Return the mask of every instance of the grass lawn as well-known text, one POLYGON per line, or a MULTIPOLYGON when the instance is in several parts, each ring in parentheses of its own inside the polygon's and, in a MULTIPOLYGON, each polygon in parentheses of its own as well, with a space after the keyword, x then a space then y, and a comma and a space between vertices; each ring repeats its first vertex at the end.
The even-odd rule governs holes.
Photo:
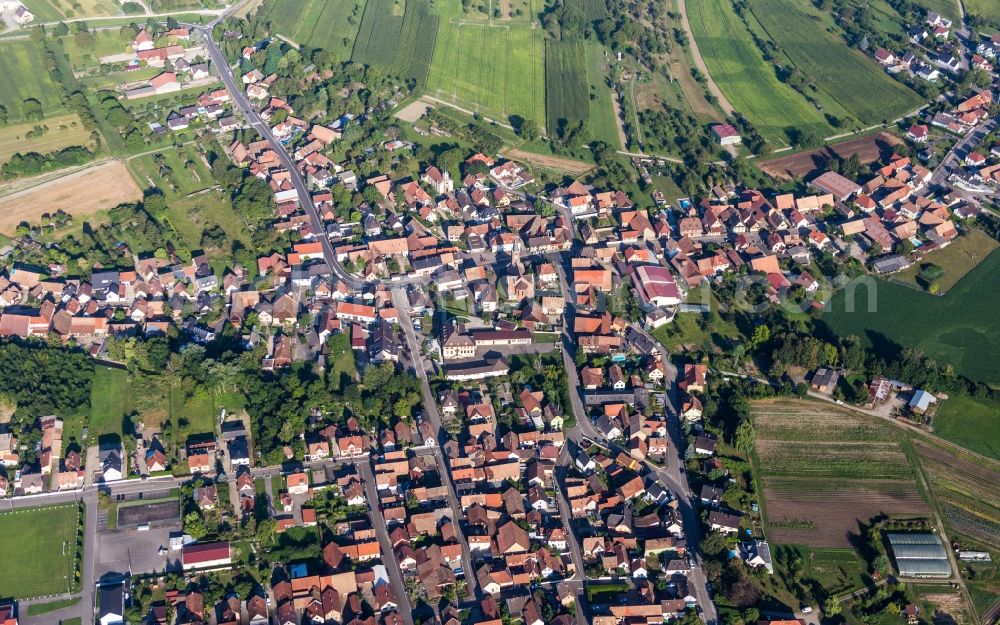
POLYGON ((711 303, 712 312, 708 314, 698 313, 678 313, 672 322, 654 330, 652 334, 667 350, 680 345, 692 345, 698 348, 709 343, 718 344, 723 339, 739 338, 740 332, 735 325, 722 319, 717 311, 717 303, 713 295, 711 303))
POLYGON ((972 229, 945 248, 931 252, 920 263, 916 263, 909 268, 894 275, 894 279, 900 280, 923 289, 925 285, 917 278, 924 265, 933 264, 944 269, 944 275, 937 281, 940 286, 940 293, 944 293, 951 289, 969 272, 996 250, 1000 245, 995 239, 978 229, 972 229))
POLYGON ((72 598, 70 599, 58 600, 46 603, 38 604, 32 604, 28 607, 27 612, 28 616, 36 616, 58 610, 75 605, 81 600, 78 598, 72 598))
POLYGON ((357 380, 358 373, 353 350, 349 347, 332 351, 329 355, 330 379, 341 381, 340 382, 341 389, 345 384, 349 384, 348 380, 357 380))
POLYGON ((32 40, 17 40, 0 43, 0 76, 4 77, 4 89, 0 90, 0 104, 7 109, 9 122, 25 121, 24 102, 28 99, 36 99, 41 105, 44 116, 51 116, 65 111, 58 88, 52 80, 49 73, 42 68, 46 66, 41 45, 32 40))
MULTIPOLYGON (((117 29, 94 31, 92 38, 87 45, 80 45, 73 35, 68 35, 60 39, 73 69, 78 71, 97 67, 101 64, 99 58, 128 52, 133 39, 132 35, 124 35, 117 29)), ((125 79, 131 81, 138 80, 138 77, 131 77, 125 79)))
POLYGON ((788 142, 786 127, 807 128, 822 136, 833 134, 823 115, 794 90, 777 79, 772 68, 763 58, 747 29, 734 12, 732 3, 722 0, 690 0, 687 4, 688 16, 694 36, 710 73, 730 103, 749 119, 763 136, 781 147, 788 142))
POLYGON ((204 434, 212 434, 215 430, 215 404, 211 395, 203 392, 196 392, 189 396, 181 388, 173 387, 170 391, 170 410, 173 422, 178 425, 182 418, 187 424, 187 431, 189 435, 204 434))
POLYGON ((944 401, 934 417, 933 421, 934 433, 940 437, 983 455, 1000 460, 1000 403, 984 399, 956 396, 944 401))
POLYGON ((95 370, 95 374, 92 386, 90 436, 95 437, 110 434, 123 435, 123 418, 131 410, 130 399, 132 392, 127 370, 108 367, 97 366, 95 370))
POLYGON ((881 353, 891 355, 895 345, 917 348, 942 363, 950 363, 958 373, 971 379, 994 384, 1000 383, 1000 370, 996 367, 993 356, 1000 352, 1000 337, 995 330, 996 311, 1000 301, 998 278, 1000 274, 1000 254, 994 254, 981 263, 943 297, 922 293, 911 288, 879 280, 874 281, 875 288, 870 294, 866 288, 854 289, 853 311, 847 311, 847 292, 843 290, 835 294, 823 319, 832 331, 841 336, 856 335, 881 353))
MULTIPOLYGON (((507 123, 509 116, 516 114, 535 121, 542 125, 546 123, 543 31, 525 24, 501 22, 492 25, 488 23, 461 23, 448 17, 457 13, 442 13, 425 91, 430 95, 507 123)), ((437 0, 438 5, 442 5, 444 0, 437 0)))
POLYGON ((0 535, 18 538, 5 541, 5 556, 0 563, 0 596, 23 598, 62 593, 74 590, 77 585, 74 574, 74 564, 77 556, 76 539, 79 510, 75 504, 59 506, 18 510, 0 514, 0 535))
POLYGON ((14 153, 38 152, 43 154, 72 145, 85 146, 90 145, 90 132, 86 130, 76 113, 51 117, 43 120, 12 125, 0 128, 0 164, 7 162, 14 153), (25 135, 35 127, 47 127, 48 131, 40 136, 28 139, 25 135))

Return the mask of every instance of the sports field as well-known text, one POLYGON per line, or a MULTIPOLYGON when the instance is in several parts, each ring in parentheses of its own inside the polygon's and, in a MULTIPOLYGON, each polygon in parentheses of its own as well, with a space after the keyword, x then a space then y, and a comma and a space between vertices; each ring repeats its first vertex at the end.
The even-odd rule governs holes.
POLYGON ((506 122, 511 115, 519 115, 545 126, 545 70, 543 32, 540 28, 531 29, 527 24, 498 22, 494 24, 465 22, 441 16, 426 88, 428 94, 469 110, 506 122))
POLYGON ((731 1, 725 0, 690 0, 686 4, 690 23, 701 53, 712 76, 726 97, 758 130, 768 140, 780 146, 788 142, 787 128, 809 129, 820 136, 834 134, 822 114, 790 87, 782 83, 776 78, 773 68, 765 61, 746 28, 734 12, 731 1))
POLYGON ((365 7, 365 0, 267 0, 261 9, 264 19, 271 22, 273 31, 307 48, 322 48, 335 54, 340 61, 349 59, 365 7))
POLYGON ((940 297, 881 280, 872 280, 875 288, 870 291, 863 286, 852 290, 854 297, 853 313, 847 311, 848 292, 841 290, 834 297, 822 319, 832 331, 841 336, 856 335, 869 345, 879 346, 884 338, 903 347, 915 347, 939 362, 951 364, 957 373, 975 380, 995 384, 1000 383, 1000 369, 996 366, 995 355, 1000 353, 1000 335, 996 331, 996 311, 1000 305, 1000 254, 994 253, 970 272, 945 295, 940 297), (874 307, 875 312, 869 312, 869 303, 874 307))
POLYGON ((58 506, 26 509, 0 513, 0 536, 4 536, 4 556, 0 561, 0 597, 24 598, 63 593, 74 590, 77 584, 74 573, 74 565, 77 555, 76 538, 79 510, 75 504, 58 506))
POLYGON ((90 132, 85 129, 76 114, 54 116, 38 121, 0 127, 0 164, 7 162, 14 153, 38 152, 43 154, 69 146, 85 146, 89 144, 90 132), (48 128, 39 136, 30 138, 26 135, 37 127, 48 128))
POLYGON ((30 40, 17 40, 0 43, 0 74, 3 78, 4 87, 0 92, 0 104, 6 109, 9 123, 25 121, 26 100, 33 99, 40 102, 43 116, 50 116, 64 111, 59 92, 49 73, 43 70, 45 63, 41 47, 38 43, 30 40))
POLYGON ((921 105, 923 101, 917 94, 889 76, 871 59, 847 46, 841 37, 828 31, 818 11, 805 0, 758 0, 750 5, 754 15, 766 31, 767 35, 778 45, 787 57, 805 76, 809 77, 828 98, 825 108, 839 117, 839 113, 828 101, 835 102, 866 125, 894 119, 921 105))

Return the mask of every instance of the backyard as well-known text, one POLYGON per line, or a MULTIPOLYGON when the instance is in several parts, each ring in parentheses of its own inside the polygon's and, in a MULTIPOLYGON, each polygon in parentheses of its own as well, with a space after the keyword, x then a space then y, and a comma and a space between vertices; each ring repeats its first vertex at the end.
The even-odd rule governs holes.
POLYGON ((935 281, 939 286, 939 294, 945 293, 955 286, 961 279, 992 254, 1000 245, 997 241, 979 229, 970 229, 968 232, 944 248, 931 252, 918 263, 894 275, 895 279, 922 289, 927 286, 918 277, 925 265, 932 264, 941 268, 944 272, 942 277, 935 281))

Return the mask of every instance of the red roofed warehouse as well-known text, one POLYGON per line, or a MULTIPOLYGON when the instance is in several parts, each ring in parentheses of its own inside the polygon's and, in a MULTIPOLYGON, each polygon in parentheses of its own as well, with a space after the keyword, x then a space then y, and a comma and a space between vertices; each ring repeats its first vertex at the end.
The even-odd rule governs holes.
POLYGON ((230 546, 228 541, 208 543, 192 543, 184 546, 182 554, 183 570, 208 569, 227 567, 231 566, 231 553, 230 546))

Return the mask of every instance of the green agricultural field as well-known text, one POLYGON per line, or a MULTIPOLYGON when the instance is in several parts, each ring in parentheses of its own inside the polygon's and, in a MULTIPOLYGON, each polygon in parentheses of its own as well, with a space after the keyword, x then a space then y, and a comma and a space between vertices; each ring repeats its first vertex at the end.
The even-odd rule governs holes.
POLYGON ((273 31, 307 48, 323 48, 335 54, 340 61, 350 59, 351 52, 365 8, 365 0, 269 0, 262 9, 265 20, 270 22, 273 31))
POLYGON ((787 129, 791 127, 810 130, 821 136, 829 136, 833 130, 825 120, 822 114, 791 88, 778 80, 772 67, 764 61, 750 34, 733 10, 732 4, 725 0, 689 0, 687 4, 688 15, 692 30, 710 73, 728 100, 770 141, 778 145, 785 145, 788 141, 787 129))
MULTIPOLYGON (((804 0, 761 0, 750 5, 754 15, 770 37, 781 49, 787 57, 804 75, 812 80, 826 96, 866 125, 894 119, 920 106, 923 102, 917 94, 889 76, 873 61, 859 52, 848 47, 842 38, 826 30, 817 11, 804 0)), ((835 116, 839 113, 835 110, 830 110, 835 116)))
POLYGON ((92 439, 104 435, 116 434, 120 436, 123 431, 123 419, 130 410, 130 399, 132 392, 127 370, 98 366, 95 370, 95 374, 92 387, 90 429, 89 434, 92 439))
POLYGON ((6 109, 9 123, 25 121, 25 101, 29 99, 37 100, 41 105, 43 116, 49 116, 64 112, 64 107, 57 87, 48 73, 44 71, 45 63, 41 46, 36 42, 29 40, 17 40, 0 43, 0 76, 3 76, 4 89, 0 90, 0 104, 6 109))
POLYGON ((588 84, 586 50, 584 41, 577 39, 550 40, 545 41, 545 60, 547 129, 551 132, 567 123, 578 121, 589 121, 590 107, 588 84))
POLYGON ((76 504, 18 510, 0 514, 0 535, 8 537, 5 541, 5 556, 0 562, 0 597, 26 598, 74 591, 78 585, 74 575, 75 564, 78 554, 76 539, 79 511, 76 504))
POLYGON ((997 284, 1000 273, 1000 254, 994 253, 981 263, 945 295, 938 297, 904 286, 880 280, 872 280, 873 290, 862 287, 849 290, 853 295, 853 312, 847 312, 848 291, 839 291, 833 298, 823 320, 833 332, 841 336, 855 335, 882 353, 889 353, 894 344, 919 349, 939 362, 951 364, 960 375, 992 384, 1000 383, 1000 370, 996 366, 994 355, 1000 352, 1000 335, 996 331, 996 311, 1000 305, 1000 289, 997 284))
POLYGON ((506 123, 510 115, 518 115, 545 125, 545 107, 544 47, 542 29, 520 24, 499 22, 493 25, 482 23, 463 23, 442 17, 440 23, 426 89, 427 94, 469 110, 478 112, 506 123))
POLYGON ((986 399, 956 396, 943 402, 933 419, 934 434, 983 455, 1000 461, 1000 403, 986 399))
POLYGON ((409 0, 406 4, 404 13, 400 15, 395 0, 370 0, 366 5, 354 45, 351 60, 380 68, 387 73, 422 84, 426 82, 438 30, 439 17, 431 13, 427 0, 409 0))

